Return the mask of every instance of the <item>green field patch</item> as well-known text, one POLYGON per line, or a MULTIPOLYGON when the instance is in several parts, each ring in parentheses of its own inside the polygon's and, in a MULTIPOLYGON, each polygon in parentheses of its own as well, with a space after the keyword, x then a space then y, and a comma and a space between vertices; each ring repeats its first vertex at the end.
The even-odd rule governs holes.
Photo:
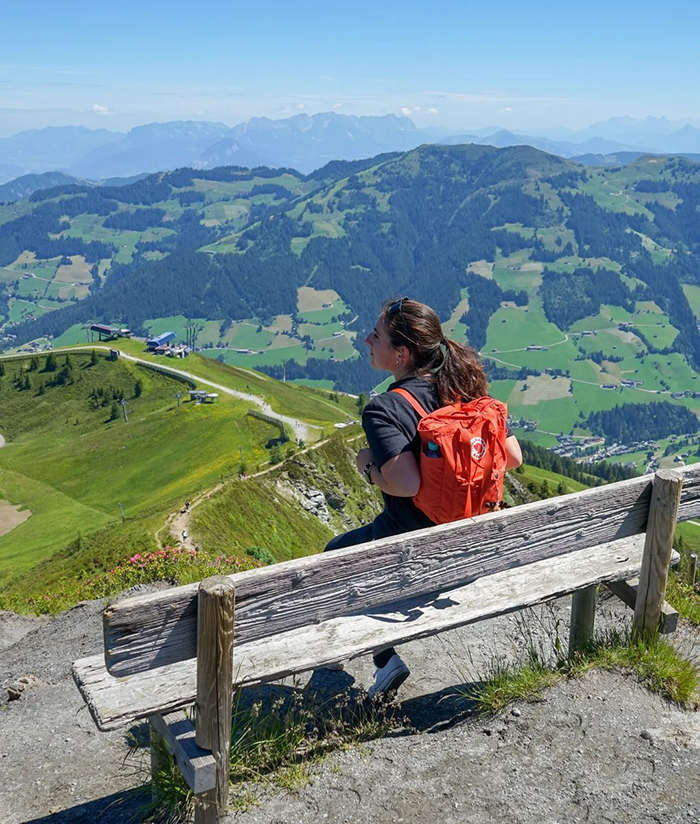
POLYGON ((301 343, 290 346, 281 346, 277 348, 271 348, 264 350, 263 354, 249 354, 239 353, 234 350, 210 350, 200 353, 208 357, 215 358, 228 365, 251 369, 255 369, 260 366, 272 366, 281 365, 290 360, 294 359, 300 364, 305 364, 309 356, 309 352, 301 343))
POLYGON ((144 321, 143 325, 148 331, 150 337, 156 337, 167 332, 174 332, 179 340, 186 341, 186 333, 185 326, 188 322, 188 318, 182 315, 175 316, 168 316, 144 321))
POLYGON ((310 241, 312 237, 293 237, 291 240, 291 251, 299 257, 310 241))
POLYGON ((532 239, 535 231, 533 227, 526 227, 521 223, 506 223, 499 227, 494 227, 495 230, 503 229, 518 235, 526 239, 532 239))
POLYGON ((166 237, 175 235, 177 233, 173 230, 160 226, 158 227, 149 227, 141 233, 141 241, 146 242, 151 242, 161 240, 166 237))
POLYGON ((0 537, 0 588, 12 578, 28 570, 45 560, 68 543, 81 535, 105 525, 118 516, 118 512, 109 514, 81 503, 48 484, 26 476, 20 472, 11 471, 0 466, 0 497, 31 510, 32 516, 11 531, 0 537))
POLYGON ((321 339, 332 338, 334 333, 344 333, 344 326, 338 322, 331 322, 320 325, 311 323, 300 323, 297 329, 299 336, 303 337, 307 335, 314 341, 321 339))
POLYGON ((239 199, 233 202, 224 202, 220 201, 207 205, 202 212, 203 216, 202 222, 206 225, 216 225, 231 221, 245 221, 249 213, 250 201, 239 199))
POLYGON ((89 339, 88 330, 83 327, 83 324, 78 323, 71 326, 67 329, 59 336, 52 340, 54 348, 65 347, 88 343, 89 339))
POLYGON ((67 304, 57 304, 53 306, 48 303, 39 303, 39 304, 21 299, 10 298, 8 302, 9 309, 8 320, 14 323, 19 323, 26 319, 31 315, 36 319, 47 313, 67 304))
POLYGON ((616 190, 614 185, 617 181, 604 179, 604 175, 589 171, 588 179, 579 184, 579 190, 592 196, 595 201, 601 208, 616 212, 620 212, 628 214, 641 214, 653 220, 653 214, 645 206, 634 199, 633 193, 625 191, 622 185, 616 190))
POLYGON ((541 264, 537 264, 537 269, 524 269, 519 264, 510 268, 501 266, 498 266, 493 269, 493 278, 501 289, 506 290, 520 290, 524 289, 531 292, 542 284, 542 268, 541 264))
POLYGON ((297 318, 302 322, 313 324, 328 324, 336 317, 340 315, 345 314, 348 310, 342 299, 338 299, 332 307, 311 311, 300 311, 297 318))
POLYGON ((645 353, 646 349, 640 339, 630 332, 622 332, 616 328, 612 330, 598 330, 594 335, 588 336, 578 335, 576 342, 577 346, 586 353, 598 352, 602 351, 606 355, 613 355, 617 357, 622 357, 627 361, 635 362, 635 357, 640 351, 645 353))
POLYGON ((523 465, 523 469, 522 473, 517 473, 517 479, 526 486, 530 483, 534 483, 537 487, 541 487, 545 480, 552 494, 558 491, 560 483, 563 488, 559 494, 568 494, 581 491, 588 488, 586 485, 567 477, 541 468, 528 465, 523 465))
POLYGON ((508 379, 510 380, 501 380, 491 381, 489 384, 489 394, 493 397, 507 404, 510 396, 517 381, 508 379))
POLYGON ((548 346, 562 342, 565 336, 556 326, 547 320, 542 309, 541 300, 532 297, 527 309, 501 307, 492 315, 488 329, 485 351, 490 352, 494 349, 500 352, 509 352, 509 350, 524 349, 531 345, 548 346))
POLYGON ((534 431, 517 427, 513 427, 512 431, 519 439, 531 441, 531 442, 546 448, 553 448, 559 444, 555 435, 551 435, 543 432, 534 431))
MULTIPOLYGON (((698 319, 700 319, 700 286, 688 284, 682 284, 682 288, 691 309, 698 319)), ((0 279, 2 276, 1 269, 0 271, 0 279)))
POLYGON ((312 312, 335 308, 337 306, 339 311, 345 311, 345 305, 341 300, 337 292, 331 289, 321 290, 315 289, 311 287, 305 286, 297 288, 297 308, 300 313, 312 312))
POLYGON ((229 345, 237 349, 249 349, 260 350, 269 347, 272 343, 275 337, 273 333, 259 325, 257 325, 247 322, 239 322, 232 325, 234 331, 228 338, 230 342, 229 345))
POLYGON ((565 398, 551 400, 530 406, 518 408, 527 411, 526 418, 538 420, 538 428, 548 432, 566 434, 577 424, 578 410, 574 397, 570 395, 565 398))

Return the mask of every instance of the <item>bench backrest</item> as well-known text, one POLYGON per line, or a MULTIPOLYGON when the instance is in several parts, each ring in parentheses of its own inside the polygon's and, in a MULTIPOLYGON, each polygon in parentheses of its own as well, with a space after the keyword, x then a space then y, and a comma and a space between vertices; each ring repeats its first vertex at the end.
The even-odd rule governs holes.
MULTIPOLYGON (((457 587, 485 576, 637 534, 645 531, 650 504, 652 479, 649 475, 454 523, 400 535, 332 553, 311 556, 236 575, 236 646, 334 618, 457 587)), ((104 613, 105 661, 111 675, 122 676, 196 658, 197 620, 197 584, 125 599, 108 606, 104 613)), ((700 465, 684 468, 679 521, 700 515, 700 465)))

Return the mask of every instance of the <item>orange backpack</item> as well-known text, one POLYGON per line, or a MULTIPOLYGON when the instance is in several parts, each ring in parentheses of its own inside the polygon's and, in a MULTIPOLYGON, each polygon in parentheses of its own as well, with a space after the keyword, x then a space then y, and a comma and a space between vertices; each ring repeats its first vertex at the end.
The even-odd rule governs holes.
POLYGON ((417 430, 421 440, 420 470, 421 482, 419 492, 413 499, 415 505, 437 524, 447 523, 492 511, 501 503, 506 462, 507 408, 504 403, 486 396, 466 403, 459 403, 443 407, 429 415, 408 391, 398 388, 392 390, 406 399, 421 418, 417 430))

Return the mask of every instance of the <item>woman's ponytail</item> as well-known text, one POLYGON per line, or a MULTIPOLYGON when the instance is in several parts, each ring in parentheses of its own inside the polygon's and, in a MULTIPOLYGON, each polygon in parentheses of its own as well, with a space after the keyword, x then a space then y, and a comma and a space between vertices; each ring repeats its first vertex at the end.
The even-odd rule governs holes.
POLYGON ((405 298, 400 301, 386 302, 384 306, 384 321, 393 347, 406 346, 411 353, 416 371, 427 379, 435 382, 440 401, 444 405, 471 400, 488 394, 487 380, 483 364, 475 349, 444 336, 437 314, 427 305, 405 298))

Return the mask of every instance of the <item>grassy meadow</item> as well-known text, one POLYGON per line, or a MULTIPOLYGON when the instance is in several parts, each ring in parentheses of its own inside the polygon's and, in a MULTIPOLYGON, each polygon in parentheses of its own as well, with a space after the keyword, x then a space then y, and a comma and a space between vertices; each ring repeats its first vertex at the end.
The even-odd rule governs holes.
MULTIPOLYGON (((193 495, 238 472, 242 457, 250 473, 270 459, 265 443, 278 434, 276 428, 245 414, 256 405, 221 394, 216 404, 199 406, 184 400, 178 408, 174 393, 188 389, 181 381, 123 360, 109 361, 101 354, 94 364, 89 353, 70 353, 71 377, 64 385, 50 385, 66 362, 66 355, 56 354, 57 372, 45 372, 47 357, 36 358, 37 368, 29 371, 33 358, 4 362, 5 374, 0 380, 0 430, 8 441, 0 453, 0 497, 33 512, 25 522, 0 538, 0 584, 44 561, 72 541, 99 528, 122 528, 120 503, 128 523, 143 521, 146 532, 193 495), (113 419, 113 406, 120 395, 127 399, 128 424, 119 405, 113 419), (93 395, 103 389, 108 396, 104 405, 96 405, 93 395), (22 388, 28 378, 31 387, 22 388)), ((305 395, 313 390, 281 386, 282 396, 305 395)), ((331 402, 324 410, 338 419, 347 417, 331 402)), ((212 370, 217 378, 222 369, 212 370)))

